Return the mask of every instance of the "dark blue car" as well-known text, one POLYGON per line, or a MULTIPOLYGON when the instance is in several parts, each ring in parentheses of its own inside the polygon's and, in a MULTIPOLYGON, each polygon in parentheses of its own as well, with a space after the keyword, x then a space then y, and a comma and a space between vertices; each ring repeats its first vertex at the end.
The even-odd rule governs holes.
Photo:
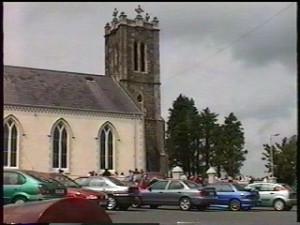
POLYGON ((259 198, 259 193, 256 191, 245 190, 242 186, 236 183, 216 183, 212 184, 209 184, 205 187, 212 187, 216 190, 218 198, 213 205, 212 203, 210 207, 227 207, 231 210, 234 211, 238 211, 244 209, 244 210, 248 210, 255 206, 258 202, 259 198))

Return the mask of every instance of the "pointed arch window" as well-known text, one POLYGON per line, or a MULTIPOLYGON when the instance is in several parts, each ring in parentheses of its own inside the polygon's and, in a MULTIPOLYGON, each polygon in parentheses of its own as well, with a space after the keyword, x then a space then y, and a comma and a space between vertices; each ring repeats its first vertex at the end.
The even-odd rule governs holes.
POLYGON ((118 74, 119 62, 119 48, 117 42, 115 45, 115 56, 114 60, 115 68, 115 73, 118 74))
POLYGON ((147 68, 147 56, 146 51, 147 53, 147 47, 145 43, 141 42, 139 42, 135 41, 134 44, 134 64, 134 69, 135 71, 146 72, 147 68))
POLYGON ((113 163, 113 157, 114 159, 113 150, 113 145, 114 139, 112 130, 110 126, 109 125, 105 125, 103 129, 101 131, 100 138, 101 136, 100 145, 100 169, 107 169, 112 170, 114 166, 113 163))
POLYGON ((9 118, 4 124, 4 167, 9 167, 16 168, 17 166, 18 151, 19 145, 18 141, 19 131, 14 120, 11 118, 9 118))
POLYGON ((146 54, 145 53, 145 44, 143 43, 141 43, 140 48, 140 65, 141 69, 140 67, 141 72, 145 72, 146 59, 145 58, 146 54))
POLYGON ((65 125, 61 120, 54 128, 53 133, 53 137, 52 144, 53 142, 52 159, 52 167, 54 168, 67 169, 68 167, 68 142, 69 136, 65 125))
POLYGON ((134 45, 134 70, 137 71, 138 71, 138 44, 135 40, 134 45))

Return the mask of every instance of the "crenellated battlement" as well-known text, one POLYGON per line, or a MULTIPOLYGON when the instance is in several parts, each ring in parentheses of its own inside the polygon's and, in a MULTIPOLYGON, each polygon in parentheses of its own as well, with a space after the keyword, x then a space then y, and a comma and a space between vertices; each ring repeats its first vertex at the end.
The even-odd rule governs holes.
POLYGON ((126 14, 122 11, 119 15, 119 11, 115 8, 113 12, 113 18, 111 22, 106 24, 105 27, 105 35, 109 35, 111 33, 115 30, 119 28, 120 25, 125 25, 135 27, 142 27, 148 29, 158 29, 159 24, 159 20, 155 17, 151 18, 151 16, 147 13, 144 15, 141 14, 145 11, 140 7, 142 6, 138 5, 138 8, 134 10, 137 12, 135 19, 128 19, 126 14))

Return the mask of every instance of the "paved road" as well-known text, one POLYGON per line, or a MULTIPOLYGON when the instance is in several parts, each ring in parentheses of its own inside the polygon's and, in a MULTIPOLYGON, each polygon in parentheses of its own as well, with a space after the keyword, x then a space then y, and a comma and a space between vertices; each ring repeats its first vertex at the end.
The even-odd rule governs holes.
POLYGON ((182 211, 175 207, 163 207, 156 209, 151 209, 144 207, 146 208, 136 209, 131 208, 127 211, 107 211, 112 219, 114 223, 160 223, 160 225, 172 225, 176 224, 181 225, 300 225, 300 223, 296 223, 297 217, 296 206, 290 211, 283 211, 281 212, 275 211, 271 208, 256 208, 249 211, 245 211, 233 212, 228 210, 212 209, 203 212, 195 210, 189 211, 182 211))

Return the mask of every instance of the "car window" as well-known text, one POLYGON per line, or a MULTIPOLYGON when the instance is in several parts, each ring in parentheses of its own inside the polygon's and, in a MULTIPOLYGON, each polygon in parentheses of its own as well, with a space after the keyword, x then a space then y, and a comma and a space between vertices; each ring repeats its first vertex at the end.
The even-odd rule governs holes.
POLYGON ((119 180, 115 178, 111 177, 107 177, 109 180, 118 186, 127 186, 119 180))
POLYGON ((49 175, 49 174, 41 172, 31 171, 26 171, 25 173, 36 180, 42 182, 50 183, 57 182, 57 180, 56 180, 49 175))
POLYGON ((81 186, 76 182, 70 178, 66 176, 59 174, 51 174, 52 177, 56 180, 68 187, 75 188, 80 188, 81 186))
POLYGON ((234 191, 231 185, 227 184, 222 184, 221 187, 220 191, 223 192, 233 192, 234 191))
POLYGON ((244 188, 246 187, 239 184, 235 183, 231 184, 236 188, 237 191, 245 191, 246 189, 244 188))
POLYGON ((216 192, 220 192, 221 190, 221 185, 219 184, 209 184, 204 187, 211 188, 215 188, 216 192))
POLYGON ((262 184, 259 189, 259 191, 274 191, 274 185, 270 184, 262 184))
POLYGON ((183 189, 184 187, 183 183, 182 185, 180 181, 171 181, 169 186, 168 189, 173 190, 183 189))
POLYGON ((150 186, 152 190, 164 190, 168 182, 169 181, 158 181, 156 182, 150 186))
POLYGON ((89 178, 85 177, 80 177, 82 178, 76 178, 75 180, 79 185, 84 186, 88 186, 87 182, 89 178))
POLYGON ((21 185, 25 183, 26 182, 26 178, 22 175, 18 173, 14 172, 8 172, 4 171, 3 178, 4 185, 21 185))
POLYGON ((194 182, 187 180, 183 180, 183 183, 187 185, 189 188, 193 189, 197 189, 202 187, 202 185, 200 184, 198 184, 194 182))
POLYGON ((89 184, 89 186, 94 187, 101 187, 108 186, 106 182, 104 182, 106 181, 100 178, 91 178, 89 184))
POLYGON ((244 188, 247 190, 253 190, 260 191, 261 184, 251 184, 253 185, 249 185, 244 188))

